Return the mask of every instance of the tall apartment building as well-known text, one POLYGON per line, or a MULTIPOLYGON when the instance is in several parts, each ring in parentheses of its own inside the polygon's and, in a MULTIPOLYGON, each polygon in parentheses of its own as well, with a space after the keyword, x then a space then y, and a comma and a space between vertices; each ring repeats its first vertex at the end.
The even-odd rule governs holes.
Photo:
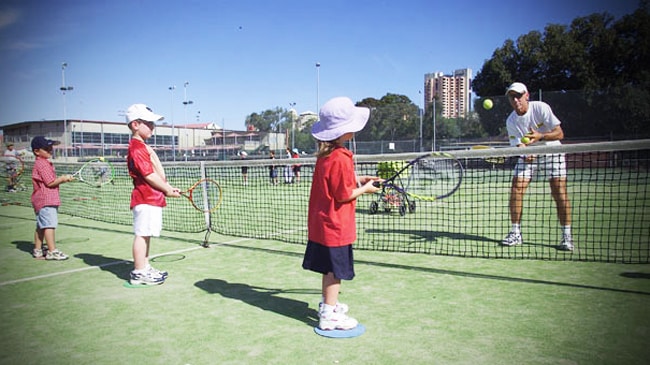
POLYGON ((445 75, 441 72, 425 74, 424 83, 424 94, 425 108, 429 108, 435 97, 442 105, 442 111, 439 111, 443 117, 447 118, 466 117, 470 111, 471 107, 471 93, 472 69, 458 69, 449 75, 445 75))

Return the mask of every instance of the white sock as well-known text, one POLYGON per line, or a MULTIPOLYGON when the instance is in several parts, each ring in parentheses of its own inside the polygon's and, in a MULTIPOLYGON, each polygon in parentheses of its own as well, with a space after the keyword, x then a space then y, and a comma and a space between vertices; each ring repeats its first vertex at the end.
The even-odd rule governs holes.
POLYGON ((512 225, 512 229, 511 230, 516 233, 521 233, 521 226, 522 225, 518 224, 513 223, 512 225))
POLYGON ((564 235, 571 235, 571 225, 565 225, 567 226, 562 226, 562 230, 564 235))

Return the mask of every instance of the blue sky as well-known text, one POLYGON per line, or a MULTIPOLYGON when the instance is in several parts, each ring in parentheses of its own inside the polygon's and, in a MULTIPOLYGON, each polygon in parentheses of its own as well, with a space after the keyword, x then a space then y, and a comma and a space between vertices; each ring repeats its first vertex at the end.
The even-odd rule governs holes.
POLYGON ((145 103, 177 125, 213 121, 230 129, 243 129, 246 115, 277 107, 288 108, 292 102, 298 112, 314 111, 328 99, 337 96, 348 96, 355 101, 368 97, 380 98, 388 93, 403 94, 421 106, 424 74, 438 71, 448 73, 461 68, 471 68, 475 74, 506 39, 514 39, 533 30, 542 31, 547 24, 568 24, 577 17, 606 11, 618 19, 638 8, 638 0, 456 1, 415 0, 390 1, 374 0, 255 0, 3 0, 0 4, 0 68, 2 75, 0 86, 0 126, 23 121, 63 119, 63 98, 59 89, 62 83, 62 63, 66 61, 65 77, 67 85, 75 88, 66 95, 67 118, 74 119, 122 121, 120 113, 133 103, 145 103), (185 92, 193 104, 184 109, 185 92))

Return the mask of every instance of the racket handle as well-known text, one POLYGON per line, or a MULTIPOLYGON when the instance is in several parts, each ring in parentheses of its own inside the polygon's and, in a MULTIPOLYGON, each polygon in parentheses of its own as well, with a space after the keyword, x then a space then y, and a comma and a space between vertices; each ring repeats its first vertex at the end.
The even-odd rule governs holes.
POLYGON ((379 188, 382 186, 381 182, 379 181, 374 181, 372 184, 374 187, 379 188))

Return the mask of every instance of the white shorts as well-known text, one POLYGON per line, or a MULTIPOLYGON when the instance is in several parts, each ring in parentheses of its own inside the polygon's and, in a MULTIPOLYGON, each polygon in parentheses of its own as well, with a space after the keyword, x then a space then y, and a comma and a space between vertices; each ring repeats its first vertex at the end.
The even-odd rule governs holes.
POLYGON ((142 237, 159 237, 162 230, 162 207, 159 207, 145 204, 141 204, 136 206, 132 209, 133 215, 133 223, 134 235, 142 237))
POLYGON ((531 163, 526 163, 522 157, 520 157, 515 167, 514 173, 516 177, 531 179, 539 167, 546 172, 548 179, 553 178, 566 177, 567 173, 565 157, 565 154, 550 154, 548 155, 541 155, 535 156, 535 159, 531 163))

